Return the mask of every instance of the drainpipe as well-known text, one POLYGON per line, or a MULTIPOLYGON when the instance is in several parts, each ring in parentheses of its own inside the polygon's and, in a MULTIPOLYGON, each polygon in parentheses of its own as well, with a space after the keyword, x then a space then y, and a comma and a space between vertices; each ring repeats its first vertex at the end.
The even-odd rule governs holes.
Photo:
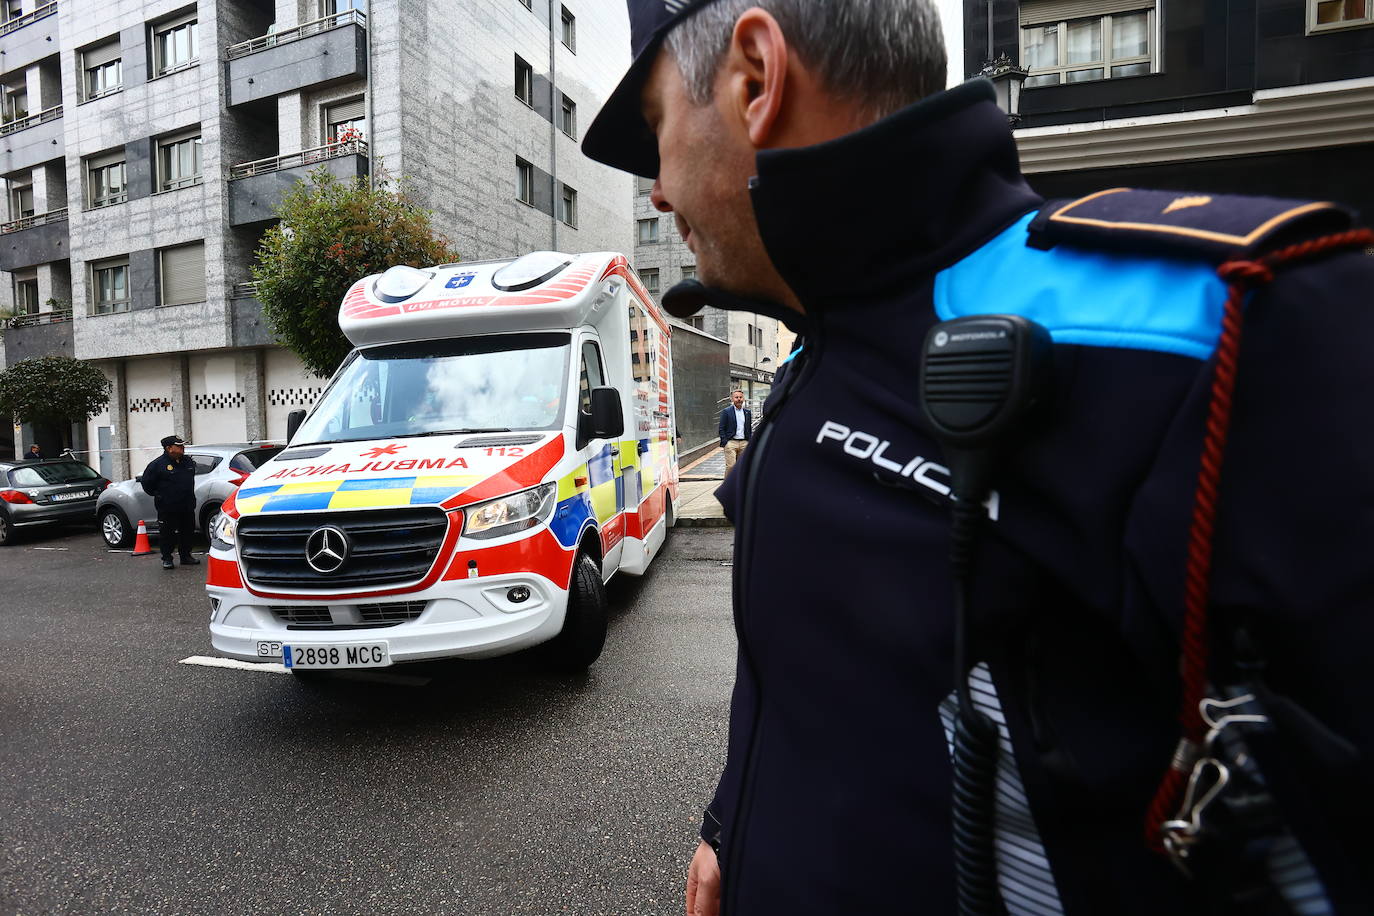
POLYGON ((370 189, 375 186, 375 170, 372 163, 375 158, 375 133, 373 91, 374 78, 373 43, 373 33, 374 21, 372 0, 367 0, 365 31, 366 38, 365 53, 365 61, 367 70, 365 88, 365 118, 368 130, 365 140, 368 146, 368 183, 370 189))
POLYGON ((550 250, 558 251, 558 210, 561 200, 561 195, 558 188, 557 169, 557 121, 560 110, 557 100, 556 61, 555 5, 559 0, 549 0, 549 69, 550 95, 550 163, 551 189, 553 196, 551 222, 551 241, 550 250))

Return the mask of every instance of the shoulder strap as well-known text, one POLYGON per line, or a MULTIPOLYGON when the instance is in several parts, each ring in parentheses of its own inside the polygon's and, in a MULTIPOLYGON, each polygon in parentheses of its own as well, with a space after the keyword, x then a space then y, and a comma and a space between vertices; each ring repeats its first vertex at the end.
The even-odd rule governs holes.
POLYGON ((1201 258, 1215 263, 1254 257, 1276 248, 1350 229, 1354 220, 1353 212, 1331 202, 1305 202, 1278 198, 1114 188, 1078 199, 1049 201, 1029 226, 1029 244, 1046 249, 1062 243, 1074 247, 1119 250, 1201 258))

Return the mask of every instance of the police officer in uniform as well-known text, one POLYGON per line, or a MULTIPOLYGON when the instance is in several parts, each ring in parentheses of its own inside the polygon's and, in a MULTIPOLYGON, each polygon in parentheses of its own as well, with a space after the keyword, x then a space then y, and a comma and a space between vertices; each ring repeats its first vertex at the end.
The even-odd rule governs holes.
POLYGON ((141 484, 146 493, 154 497, 158 517, 162 568, 173 569, 173 543, 177 544, 181 565, 198 565, 200 561, 192 555, 192 541, 195 530, 195 513, 196 499, 194 491, 196 463, 185 455, 185 441, 173 434, 160 440, 165 452, 149 464, 141 476, 141 484))
MULTIPOLYGON (((651 201, 674 217, 696 259, 697 277, 666 292, 663 305, 681 318, 706 305, 777 316, 805 340, 771 395, 753 441, 717 494, 735 525, 734 612, 739 646, 726 760, 687 878, 691 916, 948 914, 956 911, 950 748, 942 715, 958 680, 975 681, 975 702, 999 727, 995 813, 996 869, 984 888, 998 911, 1014 914, 1255 913, 1236 901, 1266 898, 1268 912, 1369 912, 1374 691, 1364 658, 1374 639, 1374 430, 1364 401, 1373 385, 1374 264, 1347 211, 1331 203, 1113 188, 1075 201, 1043 201, 1020 174, 1014 137, 985 80, 946 90, 941 30, 929 0, 628 0, 633 63, 583 138, 589 157, 655 181, 651 201), (1224 841, 1185 874, 1154 849, 1162 822, 1146 823, 1163 775, 1193 762, 1180 748, 1180 635, 1190 594, 1184 571, 1201 544, 1214 549, 1205 592, 1216 614, 1215 679, 1244 664, 1266 672, 1272 709, 1285 711, 1270 788, 1285 797, 1285 820, 1309 858, 1278 842, 1224 841), (919 399, 920 345, 937 321, 989 313, 1020 314, 1050 331, 1054 389, 1043 418, 1004 455, 976 566, 971 605, 978 665, 955 679, 949 461, 919 399), (1217 404, 1229 411, 1220 488, 1200 488, 1217 404), (1196 504, 1215 508, 1215 531, 1190 539, 1196 504), (1214 397, 1216 379, 1234 382, 1234 398, 1214 397), (824 557, 799 576, 798 560, 824 557)), ((1181 818, 1188 829, 1215 771, 1181 818)))

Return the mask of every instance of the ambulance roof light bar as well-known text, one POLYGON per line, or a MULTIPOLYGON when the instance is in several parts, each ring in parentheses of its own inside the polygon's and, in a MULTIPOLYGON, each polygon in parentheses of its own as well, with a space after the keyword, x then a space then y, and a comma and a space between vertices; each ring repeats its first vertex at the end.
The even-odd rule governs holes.
POLYGON ((558 252, 548 251, 535 251, 520 257, 494 274, 491 281, 493 287, 503 291, 519 291, 529 289, 546 282, 572 263, 572 256, 558 252))
POLYGON ((410 298, 420 291, 434 276, 433 271, 426 271, 403 265, 398 265, 390 268, 375 281, 374 291, 378 299, 388 303, 397 303, 410 298))

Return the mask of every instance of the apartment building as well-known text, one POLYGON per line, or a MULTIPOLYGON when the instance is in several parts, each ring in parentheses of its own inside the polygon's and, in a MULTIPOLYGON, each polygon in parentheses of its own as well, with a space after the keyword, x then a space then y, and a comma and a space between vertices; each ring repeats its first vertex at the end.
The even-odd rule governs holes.
POLYGON ((1074 197, 1109 187, 1131 186, 1257 194, 1342 201, 1374 220, 1374 187, 1369 166, 1374 160, 1374 0, 964 0, 964 74, 974 76, 990 61, 1004 57, 1028 72, 1019 96, 1015 133, 1024 169, 1035 187, 1048 197, 1074 197))
POLYGON ((59 0, 3 0, 0 30, 0 173, 5 179, 8 219, 0 228, 0 299, 19 313, 5 333, 0 365, 52 352, 94 361, 115 384, 111 408, 75 433, 101 471, 123 477, 157 451, 157 440, 174 431, 199 442, 281 438, 287 412, 310 404, 325 382, 304 372, 294 355, 273 343, 252 290, 250 264, 284 191, 318 167, 344 178, 385 173, 405 181, 467 261, 508 256, 535 249, 631 251, 633 179, 585 159, 577 148, 581 125, 595 112, 628 63, 628 27, 622 8, 596 0, 59 0))
MULTIPOLYGON (((728 399, 729 389, 741 388, 752 402, 759 403, 767 396, 779 358, 779 321, 768 317, 707 307, 681 324, 727 342, 729 346, 729 377, 726 390, 720 393, 721 403, 728 399)), ((634 205, 635 265, 650 292, 659 298, 661 293, 682 280, 696 277, 695 257, 683 241, 672 215, 658 212, 650 202, 651 179, 638 178, 634 205)))

